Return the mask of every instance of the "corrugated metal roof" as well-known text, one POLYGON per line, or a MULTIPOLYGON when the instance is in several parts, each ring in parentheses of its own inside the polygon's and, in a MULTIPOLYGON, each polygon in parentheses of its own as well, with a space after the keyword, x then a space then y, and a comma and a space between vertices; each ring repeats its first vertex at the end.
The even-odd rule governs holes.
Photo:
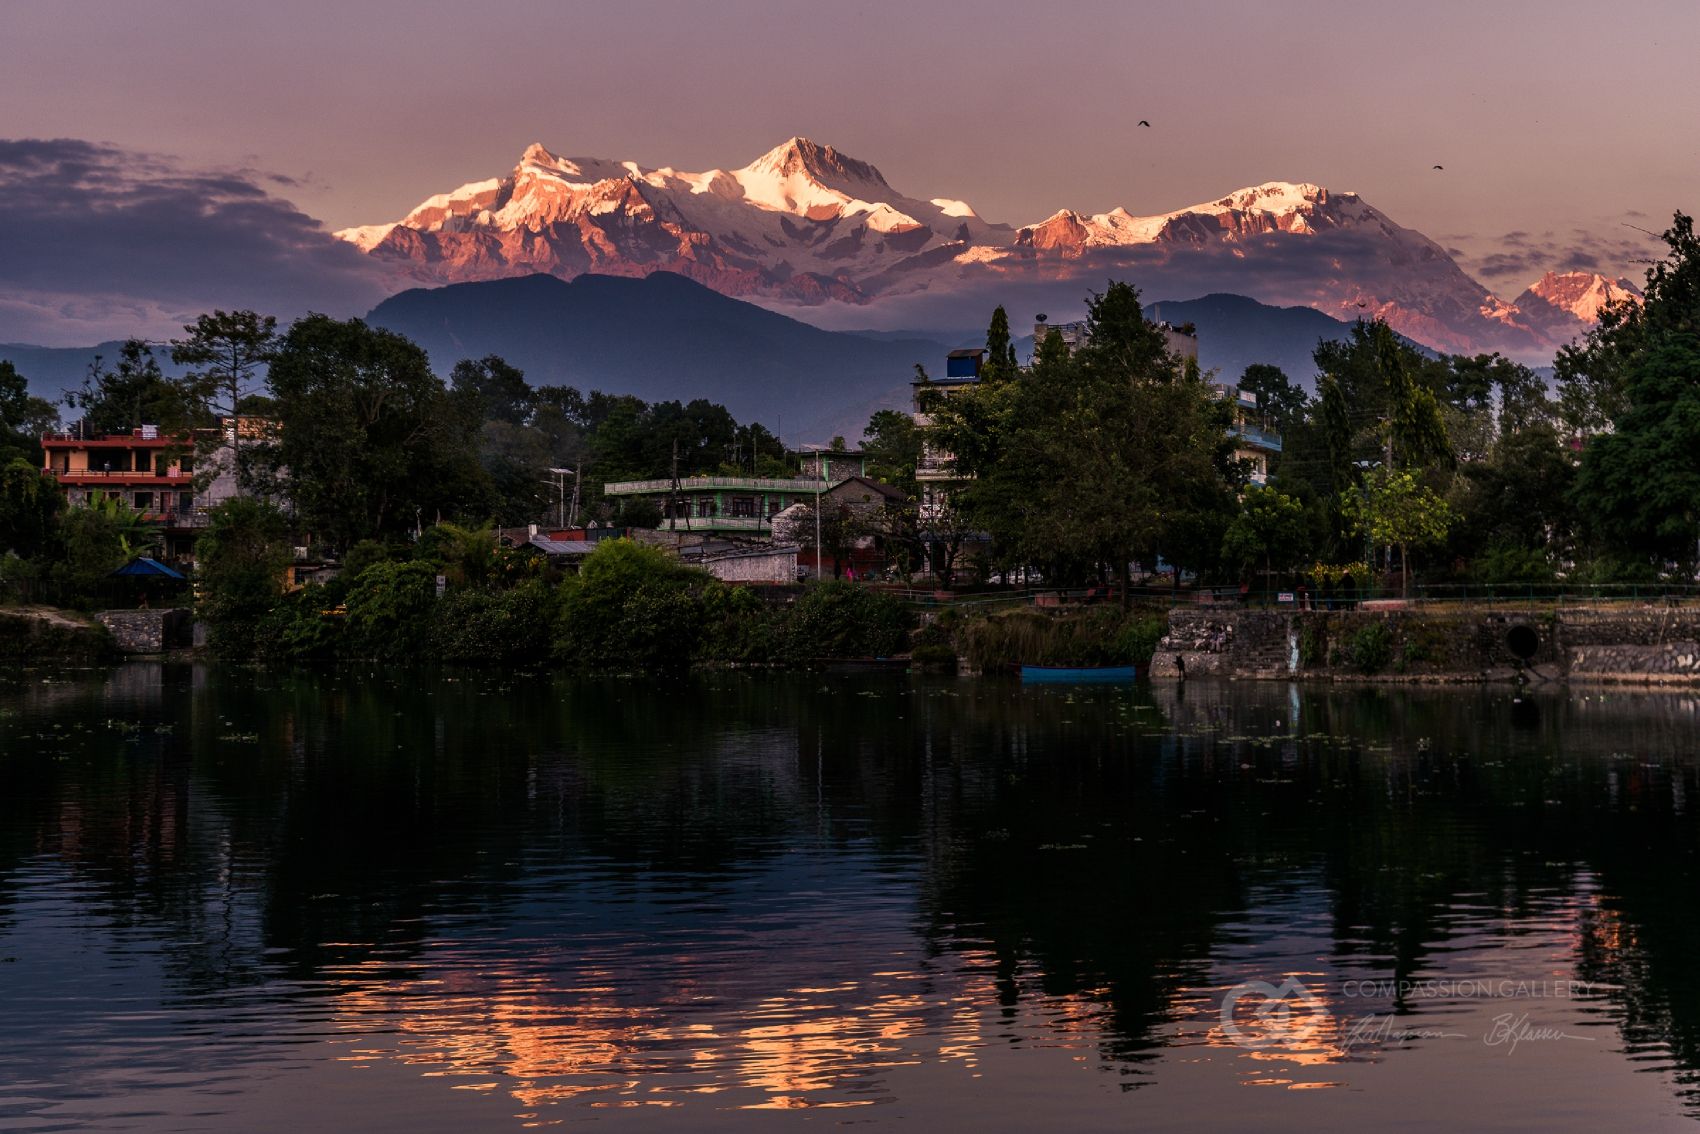
POLYGON ((790 544, 756 548, 738 549, 714 552, 700 556, 703 562, 713 562, 728 559, 756 557, 789 556, 794 557, 800 549, 795 545, 790 544))
POLYGON ((545 554, 553 556, 588 555, 596 548, 595 541, 577 540, 557 540, 535 537, 529 541, 529 545, 540 550, 545 554))

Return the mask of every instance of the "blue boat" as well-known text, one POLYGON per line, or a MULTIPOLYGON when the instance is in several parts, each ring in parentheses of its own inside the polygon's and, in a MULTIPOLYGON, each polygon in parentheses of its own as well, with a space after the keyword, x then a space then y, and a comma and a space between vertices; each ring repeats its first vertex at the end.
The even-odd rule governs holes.
POLYGON ((1111 683, 1132 682, 1136 676, 1134 665, 1114 666, 1076 667, 1021 665, 1020 670, 1022 683, 1111 683))

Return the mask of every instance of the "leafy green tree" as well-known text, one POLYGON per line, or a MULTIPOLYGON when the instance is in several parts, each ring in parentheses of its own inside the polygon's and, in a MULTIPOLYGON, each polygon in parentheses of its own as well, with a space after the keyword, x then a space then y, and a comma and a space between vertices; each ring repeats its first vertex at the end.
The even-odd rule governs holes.
POLYGON ((1273 488, 1252 486, 1248 488, 1241 499, 1239 512, 1230 525, 1224 538, 1222 554, 1224 560, 1236 566, 1250 567, 1261 562, 1266 585, 1278 569, 1284 572, 1305 556, 1307 530, 1304 507, 1299 501, 1273 488))
POLYGON ((987 352, 981 373, 982 380, 994 382, 1013 378, 1019 370, 1006 309, 1000 305, 994 309, 988 328, 986 342, 987 352))
POLYGON ((1256 398, 1259 412, 1272 429, 1284 433, 1303 417, 1307 401, 1304 391, 1296 384, 1292 382, 1280 367, 1268 364, 1257 363, 1247 366, 1239 380, 1238 388, 1256 398))
POLYGON ((158 540, 158 531, 146 522, 142 515, 115 496, 96 492, 86 504, 67 508, 60 517, 57 527, 58 547, 52 574, 63 601, 86 606, 103 594, 109 574, 137 555, 151 551, 158 540))
POLYGON ((1555 420, 1555 408, 1548 395, 1545 382, 1529 368, 1520 364, 1509 363, 1494 375, 1498 393, 1498 427, 1502 435, 1549 425, 1555 420))
MULTIPOLYGON (((1429 358, 1394 333, 1384 322, 1359 320, 1343 340, 1320 343, 1313 355, 1320 374, 1330 379, 1338 390, 1337 410, 1325 405, 1324 416, 1337 413, 1340 419, 1330 422, 1329 431, 1350 429, 1345 463, 1350 467, 1390 463, 1395 469, 1450 462, 1451 448, 1441 410, 1441 397, 1448 391, 1451 374, 1446 362, 1429 358)), ((1326 392, 1319 378, 1319 395, 1326 392)))
POLYGON ((1587 378, 1614 385, 1620 397, 1612 417, 1612 432, 1590 439, 1584 448, 1576 488, 1578 503, 1595 533, 1610 550, 1677 564, 1683 577, 1692 577, 1700 531, 1700 363, 1700 245, 1691 218, 1678 212, 1663 236, 1670 251, 1647 272, 1643 307, 1618 311, 1591 334, 1580 355, 1597 368, 1587 378))
MULTIPOLYGON (((548 435, 541 429, 499 420, 485 420, 482 425, 477 440, 479 462, 489 480, 493 516, 503 526, 517 526, 555 515, 552 467, 562 467, 551 462, 548 435)), ((566 475, 565 492, 572 492, 572 476, 566 475)))
POLYGON ((40 443, 41 435, 53 428, 57 421, 57 413, 52 403, 29 394, 27 382, 10 361, 0 359, 0 465, 18 456, 40 466, 42 453, 40 443))
POLYGON ((254 657, 259 648, 260 629, 282 593, 287 568, 291 560, 289 519, 273 504, 248 497, 234 497, 211 510, 208 527, 196 541, 197 612, 210 626, 210 643, 217 652, 244 658, 254 657))
POLYGON ((1114 282, 1088 302, 1089 341, 1072 355, 1054 332, 1041 343, 1033 366, 1010 382, 985 383, 928 399, 929 438, 969 479, 958 492, 966 520, 992 536, 995 561, 1006 568, 1033 565, 1058 581, 1125 575, 1131 559, 1166 557, 1173 563, 1215 558, 1234 503, 1233 488, 1239 476, 1227 431, 1229 411, 1195 370, 1169 354, 1163 332, 1143 316, 1136 288, 1114 282))
POLYGON ((872 477, 914 496, 918 490, 916 472, 922 449, 921 434, 911 415, 897 410, 886 409, 877 411, 872 415, 864 432, 863 451, 868 456, 868 470, 872 477))
POLYGON ((908 645, 908 631, 913 620, 904 604, 891 596, 844 581, 826 580, 810 584, 791 610, 787 629, 790 655, 796 658, 886 657, 900 652, 908 645))
POLYGON ((497 566, 497 545, 494 531, 490 527, 474 528, 466 527, 450 522, 441 522, 426 530, 416 545, 414 555, 417 560, 429 563, 439 569, 449 583, 457 587, 485 587, 495 581, 497 566))
POLYGON ((644 497, 627 497, 622 499, 613 515, 613 520, 616 526, 630 530, 658 528, 664 519, 661 508, 654 500, 644 497))
POLYGON ((378 562, 365 569, 354 581, 346 599, 348 646, 357 657, 384 659, 418 658, 422 656, 431 630, 432 610, 436 603, 435 565, 422 561, 402 562, 378 562))
POLYGON ((1581 342, 1561 346, 1554 359, 1555 384, 1558 392, 1558 415, 1566 431, 1572 436, 1584 438, 1611 430, 1613 422, 1628 408, 1628 372, 1632 358, 1640 351, 1644 327, 1641 307, 1630 301, 1605 306, 1597 313, 1597 323, 1581 342))
POLYGON ((1399 344, 1386 324, 1377 322, 1375 332, 1380 366, 1387 382, 1389 413, 1384 427, 1389 468, 1421 467, 1436 462, 1451 462, 1453 453, 1437 395, 1432 387, 1422 381, 1409 364, 1410 352, 1399 344))
MULTIPOLYGON (((190 397, 198 403, 207 417, 223 416, 229 420, 233 471, 238 485, 245 488, 249 485, 242 420, 251 398, 258 393, 263 370, 274 358, 278 342, 275 318, 246 310, 227 312, 218 309, 185 326, 186 338, 172 341, 171 357, 175 363, 191 367, 182 382, 190 397)), ((214 453, 223 447, 226 438, 216 435, 209 442, 214 453)))
POLYGON ((1521 578, 1487 579, 1475 561, 1498 549, 1497 567, 1488 573, 1505 576, 1510 549, 1525 550, 1550 562, 1568 556, 1574 548, 1579 519, 1573 496, 1576 467, 1553 422, 1537 421, 1501 435, 1485 458, 1461 465, 1449 499, 1458 517, 1450 546, 1454 555, 1472 562, 1472 575, 1487 581, 1527 581, 1521 578))
POLYGON ((91 365, 81 388, 68 394, 68 403, 81 411, 84 429, 92 434, 125 434, 146 425, 157 425, 165 435, 187 434, 190 430, 212 424, 187 385, 165 376, 148 342, 131 338, 122 345, 117 363, 110 370, 99 355, 91 365))
POLYGON ((1378 469, 1365 479, 1361 491, 1348 491, 1341 496, 1341 508, 1351 530, 1366 537, 1370 544, 1396 546, 1401 550, 1401 594, 1409 595, 1409 552, 1443 543, 1455 518, 1452 509, 1444 500, 1409 472, 1378 469))
POLYGON ((24 559, 36 559, 49 553, 54 538, 57 521, 63 506, 63 496, 52 479, 43 475, 40 468, 20 458, 14 457, 0 469, 0 555, 12 554, 24 559))
POLYGON ((555 646, 556 658, 578 669, 597 671, 681 669, 689 665, 704 631, 701 592, 710 579, 706 572, 685 565, 657 548, 622 539, 601 541, 578 570, 562 582, 555 646))
POLYGON ((524 373, 496 355, 489 355, 481 359, 458 361, 451 372, 450 383, 453 389, 469 393, 476 398, 481 419, 487 422, 501 422, 517 426, 527 424, 535 404, 534 392, 525 379, 524 373))
POLYGON ((431 370, 424 351, 404 337, 357 320, 341 321, 314 314, 295 323, 283 338, 267 375, 280 425, 279 438, 262 451, 268 478, 294 505, 300 525, 336 549, 362 539, 398 535, 439 518, 486 512, 490 502, 490 481, 478 464, 475 449, 479 426, 475 405, 453 399, 431 370))

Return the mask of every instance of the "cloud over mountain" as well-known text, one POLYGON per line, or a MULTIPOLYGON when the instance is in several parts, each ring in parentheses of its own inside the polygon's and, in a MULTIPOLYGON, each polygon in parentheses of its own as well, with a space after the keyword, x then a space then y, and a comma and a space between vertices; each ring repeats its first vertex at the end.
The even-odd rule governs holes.
POLYGON ((80 139, 0 139, 0 196, 8 218, 0 231, 0 340, 24 339, 47 343, 87 343, 91 338, 170 333, 197 313, 214 308, 249 307, 290 317, 310 309, 341 313, 363 310, 388 291, 380 268, 272 190, 293 184, 285 177, 244 168, 191 168, 173 158, 80 139))

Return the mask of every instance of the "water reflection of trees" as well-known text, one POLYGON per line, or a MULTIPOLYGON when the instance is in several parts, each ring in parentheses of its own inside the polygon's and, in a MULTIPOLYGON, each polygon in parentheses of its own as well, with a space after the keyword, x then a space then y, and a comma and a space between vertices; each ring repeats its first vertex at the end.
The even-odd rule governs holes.
POLYGON ((1400 977, 1422 976, 1463 932, 1460 904, 1491 905, 1512 921, 1589 869, 1604 890, 1579 929, 1580 977, 1615 984, 1629 1043, 1667 1048, 1690 1084, 1700 1061, 1700 984, 1686 972, 1695 945, 1695 699, 1678 695, 1406 690, 1199 684, 1161 691, 1026 689, 995 682, 720 674, 671 685, 472 673, 439 678, 360 668, 285 675, 157 666, 94 683, 31 687, 6 695, 0 779, 0 920, 23 862, 49 855, 89 883, 87 903, 115 927, 167 927, 171 976, 186 995, 336 973, 387 983, 425 973, 422 945, 438 924, 464 916, 525 925, 538 901, 593 884, 615 894, 663 874, 700 893, 735 899, 738 879, 800 847, 830 854, 852 849, 920 866, 917 911, 931 950, 990 966, 989 994, 1011 1015, 1026 1001, 1076 997, 1101 1005, 1102 1051, 1125 1068, 1147 1057, 1257 889, 1320 877, 1336 954, 1400 977))

